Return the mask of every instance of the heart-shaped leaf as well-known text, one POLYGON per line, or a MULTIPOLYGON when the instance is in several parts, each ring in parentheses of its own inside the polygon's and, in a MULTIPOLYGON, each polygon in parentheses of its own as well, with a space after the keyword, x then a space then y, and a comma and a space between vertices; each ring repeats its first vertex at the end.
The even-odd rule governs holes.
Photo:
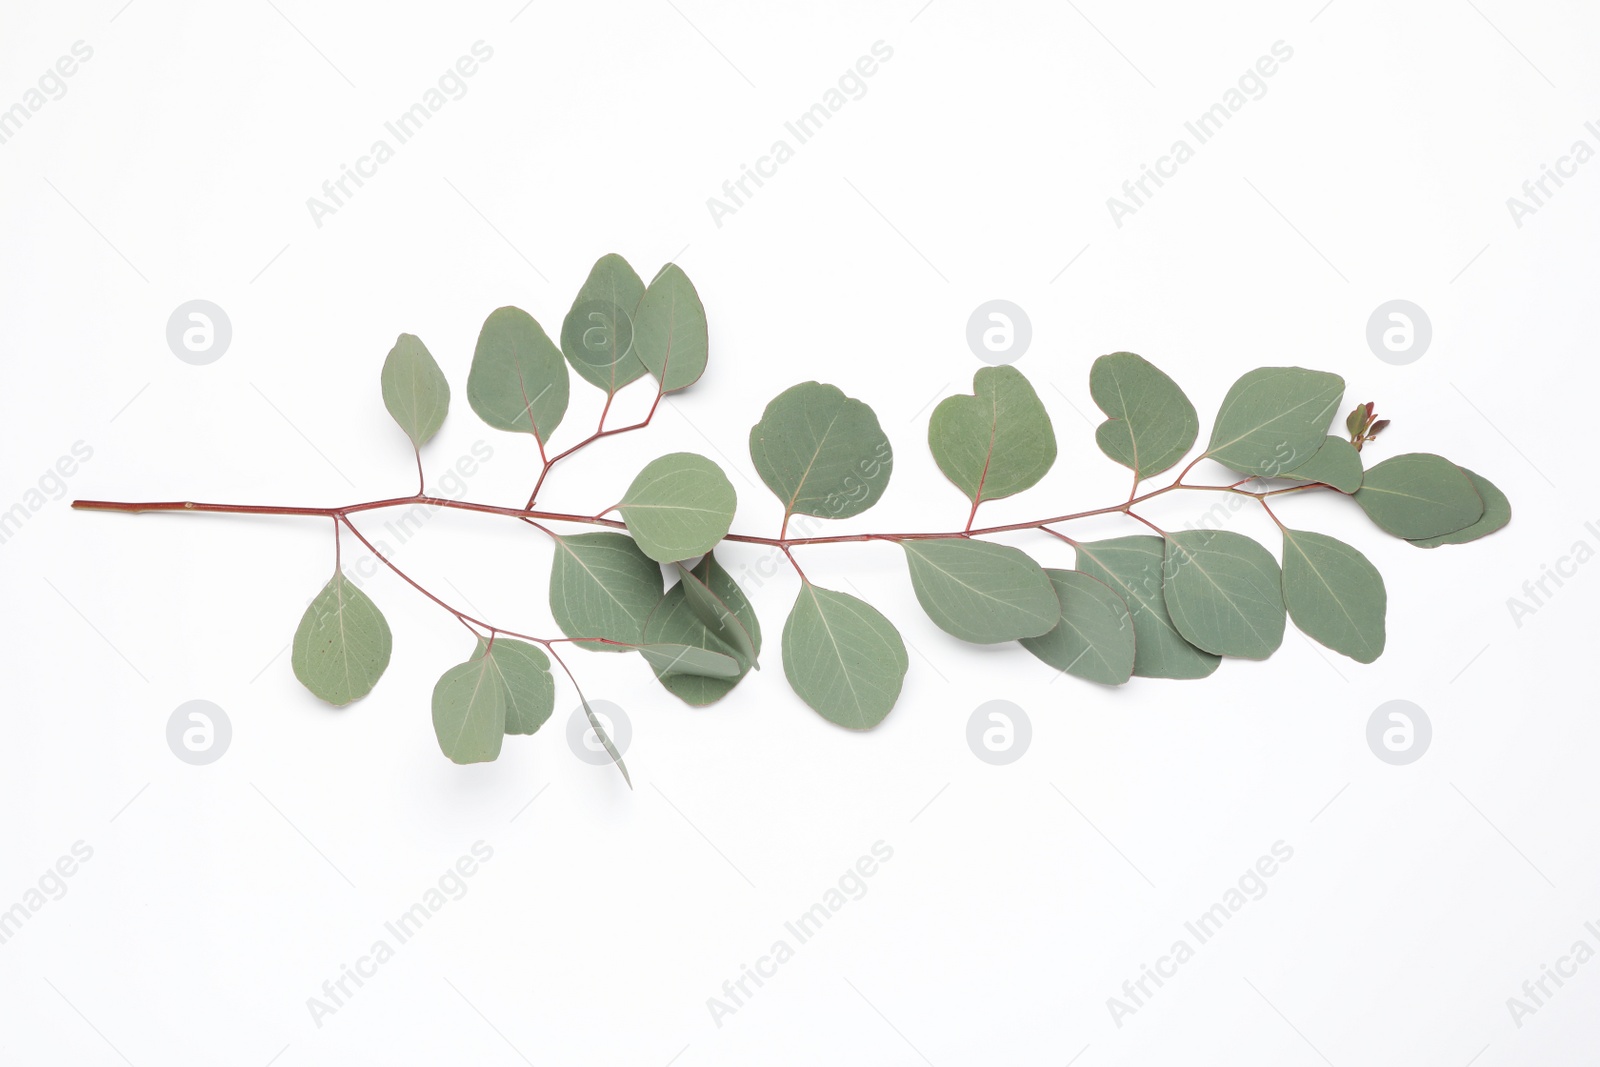
POLYGON ((1344 393, 1344 381, 1339 375, 1295 367, 1267 367, 1250 371, 1237 380, 1226 395, 1220 408, 1206 455, 1243 474, 1276 477, 1308 461, 1323 444, 1331 420, 1344 393))
POLYGON ((533 318, 516 307, 502 307, 491 313, 481 328, 468 378, 467 390, 470 407, 489 425, 497 429, 534 434, 541 441, 547 442, 565 414, 569 398, 570 382, 567 366, 559 350, 533 318))
POLYGON ((1035 561, 1017 548, 964 537, 902 540, 914 591, 925 612, 940 628, 961 639, 977 643, 994 643, 1044 635, 1060 622, 1060 604, 1049 578, 1035 561))
POLYGON ((1387 459, 1368 470, 1354 499, 1380 528, 1396 536, 1409 539, 1426 539, 1463 530, 1482 519, 1486 509, 1484 501, 1462 469, 1442 457, 1427 453, 1407 453, 1387 459))
POLYGON ((1163 539, 1145 534, 1077 544, 1078 569, 1106 584, 1124 600, 1132 614, 1136 647, 1133 674, 1142 677, 1190 679, 1206 677, 1215 671, 1221 658, 1187 642, 1174 626, 1161 590, 1165 548, 1163 539))
POLYGON ((1126 682, 1132 674, 1136 653, 1136 643, 1131 613, 1125 601, 1104 583, 1079 571, 1046 569, 1060 603, 1061 620, 1055 628, 1042 636, 1022 639, 1021 645, 1045 663, 1069 674, 1106 685, 1118 685, 1126 682))
POLYGON ((386 408, 418 450, 438 431, 447 414, 450 397, 449 384, 440 368, 420 339, 410 334, 401 334, 386 358, 381 374, 381 389, 386 408))
POLYGON ((617 508, 642 551, 652 559, 667 564, 706 553, 725 537, 731 526, 736 507, 736 493, 729 479, 713 461, 693 453, 682 452, 665 455, 647 464, 628 489, 617 508))
POLYGON ((338 570, 307 608, 293 638, 291 661, 295 675, 313 694, 332 705, 343 706, 368 694, 386 669, 392 653, 392 635, 386 620, 371 599, 338 570))
POLYGON ((669 262, 653 279, 638 304, 633 323, 633 349, 639 360, 660 383, 664 392, 674 392, 692 385, 704 373, 708 356, 708 333, 705 312, 694 286, 679 267, 669 262))
POLYGON ((1380 573, 1362 553, 1344 542, 1322 533, 1283 529, 1283 596, 1289 616, 1302 631, 1327 647, 1365 664, 1375 661, 1385 646, 1386 590, 1380 573))
POLYGON ((767 405, 761 419, 750 431, 749 449, 759 476, 784 505, 786 516, 796 513, 828 518, 846 518, 863 512, 880 498, 888 483, 892 467, 892 449, 871 407, 846 395, 835 386, 808 381, 785 390, 767 405))
POLYGON ((1188 530, 1167 535, 1162 592, 1175 628, 1189 643, 1214 654, 1256 659, 1266 658, 1282 644, 1286 617, 1279 563, 1255 540, 1232 531, 1188 530))
POLYGON ((645 292, 645 285, 623 257, 613 253, 601 257, 593 266, 563 323, 561 334, 561 346, 565 357, 580 377, 610 394, 646 374, 647 370, 634 351, 634 314, 645 292))
POLYGON ((1034 485, 1050 470, 1058 450, 1048 413, 1027 379, 1012 366, 996 366, 979 369, 974 376, 974 395, 949 396, 935 408, 929 423, 929 446, 940 469, 975 504, 982 500, 1009 497, 1034 485))
POLYGON ((1192 448, 1198 433, 1198 418, 1194 407, 1180 388, 1169 376, 1135 353, 1119 352, 1097 358, 1090 371, 1090 395, 1109 418, 1096 429, 1096 442, 1105 454, 1115 461, 1133 470, 1138 479, 1148 478, 1173 466, 1192 448))
POLYGON ((440 677, 433 691, 432 716, 437 739, 444 754, 454 762, 464 764, 493 761, 499 757, 507 725, 505 685, 490 653, 481 650, 474 658, 449 669, 440 677))
POLYGON ((906 648, 895 627, 880 612, 854 596, 804 583, 785 625, 782 637, 782 655, 786 677, 794 691, 826 720, 851 729, 868 730, 883 720, 897 701, 909 664, 906 648))

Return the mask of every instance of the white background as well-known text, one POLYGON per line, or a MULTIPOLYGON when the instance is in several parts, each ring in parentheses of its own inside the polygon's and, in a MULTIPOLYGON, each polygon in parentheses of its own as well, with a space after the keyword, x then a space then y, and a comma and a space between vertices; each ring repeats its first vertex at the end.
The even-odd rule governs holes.
MULTIPOLYGON (((1597 567, 1584 566, 1518 626, 1506 603, 1581 540, 1600 548, 1589 463, 1600 163, 1589 164, 1518 228, 1505 202, 1600 119, 1595 10, 1569 0, 1186 4, 896 2, 754 5, 719 0, 343 5, 108 0, 85 5, 4 5, 0 107, 11 106, 80 39, 94 55, 0 150, 3 510, 82 441, 94 454, 0 549, 8 685, 0 766, 0 909, 17 902, 79 840, 94 854, 0 951, 0 1061, 83 1064, 1054 1064, 1493 1065, 1585 1063, 1596 1039, 1600 962, 1589 963, 1518 1027, 1505 1004, 1600 919, 1593 641, 1597 567), (971 387, 966 317, 992 297, 1027 309, 1034 341, 1019 363, 1052 410, 1062 450, 1045 483, 982 513, 997 523, 1116 502, 1127 478, 1093 446, 1086 370, 1099 353, 1137 350, 1180 380, 1207 421, 1233 377, 1263 363, 1329 368, 1394 421, 1376 455, 1436 450, 1493 478, 1514 500, 1513 525, 1480 544, 1423 553, 1383 535, 1340 501, 1286 501, 1285 516, 1352 540, 1380 566, 1390 593, 1388 652, 1364 668, 1291 635, 1269 663, 1229 662, 1205 682, 1136 681, 1115 692, 1061 678, 1020 649, 962 646, 922 617, 892 545, 818 546, 802 559, 819 584, 859 590, 902 628, 913 663, 897 710, 865 736, 828 726, 784 685, 777 639, 798 583, 759 549, 726 548, 767 628, 765 667, 714 708, 691 710, 661 691, 638 658, 576 660, 589 692, 627 710, 635 786, 575 758, 565 739, 569 687, 551 724, 489 765, 460 769, 439 755, 427 711, 432 681, 471 649, 458 625, 388 573, 365 583, 395 628, 396 657, 373 695, 342 711, 319 704, 294 681, 284 646, 332 562, 326 521, 74 513, 70 497, 335 504, 410 491, 413 460, 378 395, 380 361, 400 331, 420 334, 455 385, 455 409, 427 454, 431 481, 482 440, 494 455, 469 481, 474 500, 521 503, 537 470, 531 443, 481 426, 463 401, 472 343, 486 313, 514 302, 555 331, 590 263, 620 251, 646 276, 674 257, 695 280, 711 318, 711 369, 645 432, 602 443, 550 476, 543 504, 591 512, 610 504, 649 456, 690 448, 723 463, 741 494, 736 530, 775 532, 780 509, 753 474, 745 437, 766 400, 797 380, 828 380, 875 407, 898 452, 887 496, 839 530, 955 529, 967 504, 939 475, 923 443, 931 401, 971 387), (895 850, 867 889, 719 1028, 707 1003, 880 839, 895 850), (705 203, 881 39, 894 56, 796 157, 719 228, 705 203), (481 839, 494 855, 429 925, 319 1028, 306 1002, 481 839), (1294 57, 1148 204, 1117 227, 1105 204, 1281 39, 1294 57), (314 225, 305 203, 481 39, 494 58, 337 213, 314 225), (1107 1003, 1281 839, 1294 859, 1138 1012, 1115 1025, 1107 1003), (1419 362, 1392 367, 1367 349, 1367 316, 1394 297, 1427 309, 1435 340, 1419 362), (216 364, 189 366, 166 347, 167 316, 195 297, 226 309, 234 341, 216 364), (1395 768, 1368 751, 1365 723, 1390 698, 1424 707, 1435 735, 1421 761, 1395 768), (990 767, 967 748, 967 717, 992 698, 1024 707, 1034 738, 1018 763, 990 767), (172 709, 201 697, 232 719, 232 747, 209 767, 181 763, 165 741, 172 709)), ((445 512, 395 554, 405 569, 506 626, 547 634, 548 545, 520 524, 445 512)), ((577 381, 558 444, 587 432, 598 395, 577 381)), ((1149 516, 1179 527, 1214 501, 1167 498, 1149 516)), ((1066 545, 1019 537, 1049 566, 1071 566, 1066 545)), ((1110 520, 1080 526, 1091 537, 1139 531, 1110 520)), ((1229 520, 1278 548, 1257 514, 1229 520)), ((648 400, 642 384, 621 398, 625 418, 648 400)))

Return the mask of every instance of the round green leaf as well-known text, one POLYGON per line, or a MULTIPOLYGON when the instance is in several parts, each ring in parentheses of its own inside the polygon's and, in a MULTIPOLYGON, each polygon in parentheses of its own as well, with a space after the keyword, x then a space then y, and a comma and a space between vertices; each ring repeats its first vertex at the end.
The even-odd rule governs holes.
POLYGON ((450 668, 440 678, 433 691, 432 716, 437 739, 444 754, 458 765, 494 761, 500 753, 507 725, 505 687, 491 655, 481 652, 475 658, 450 668))
POLYGON ((467 384, 469 404, 488 425, 501 430, 532 433, 541 441, 548 441, 564 415, 569 400, 570 376, 560 351, 531 316, 516 307, 501 307, 489 315, 480 331, 467 384))
POLYGON ((1033 486, 1047 473, 1056 458, 1057 446, 1048 414, 1028 380, 1012 366, 996 366, 979 369, 974 376, 974 394, 947 397, 935 408, 929 423, 929 446, 940 469, 973 502, 1013 495, 1033 486))
POLYGON ((410 334, 401 334, 386 358, 381 374, 381 387, 386 408, 418 449, 437 432, 446 417, 450 396, 448 381, 420 338, 410 334))
MULTIPOLYGON (((556 538, 549 591, 550 605, 555 622, 568 637, 604 638, 634 646, 643 642, 645 624, 662 595, 664 583, 659 565, 641 551, 632 539, 620 533, 596 532, 556 538)), ((581 640, 576 646, 590 650, 628 651, 619 647, 581 640)))
POLYGON ((1022 639, 1022 646, 1042 661, 1059 670, 1087 680, 1109 685, 1124 684, 1132 674, 1136 652, 1135 635, 1131 613, 1125 601, 1104 583, 1079 571, 1046 569, 1060 604, 1061 620, 1055 628, 1042 636, 1022 639))
POLYGON ((660 383, 664 392, 675 392, 693 384, 704 372, 708 357, 708 333, 705 311, 693 284, 677 265, 669 263, 660 270, 639 301, 633 323, 633 349, 639 360, 660 383))
MULTIPOLYGON (((505 734, 534 734, 550 717, 554 710, 555 684, 548 657, 541 649, 525 642, 497 636, 490 651, 491 662, 498 674, 505 696, 505 734)), ((479 655, 483 654, 485 645, 479 641, 479 655)))
POLYGON ((392 650, 392 634, 384 617, 372 600, 338 571, 308 606, 293 637, 291 661, 295 675, 317 697, 339 707, 369 694, 388 665, 392 650))
POLYGON ((925 612, 942 629, 956 637, 976 643, 994 643, 1042 635, 1054 628, 1061 619, 1060 604, 1049 578, 1034 560, 1016 548, 968 538, 938 538, 902 540, 914 591, 925 612))
POLYGON ((1247 372, 1229 389, 1220 408, 1206 455, 1239 473, 1275 477, 1308 461, 1324 443, 1329 425, 1343 395, 1345 383, 1338 375, 1295 367, 1267 367, 1247 372))
POLYGON ((1198 433, 1198 418, 1194 407, 1180 388, 1169 376, 1135 353, 1119 352, 1097 358, 1090 371, 1090 395, 1109 418, 1096 429, 1096 442, 1105 454, 1115 461, 1133 470, 1139 479, 1146 478, 1172 467, 1192 448, 1198 433))
POLYGON ((1474 541, 1498 530, 1509 523, 1511 516, 1511 507, 1508 499, 1500 489, 1487 479, 1466 468, 1461 468, 1468 478, 1484 503, 1484 513, 1479 520, 1457 531, 1426 538, 1411 539, 1410 543, 1418 547, 1433 548, 1449 544, 1461 544, 1474 541))
POLYGON ((767 405, 759 422, 751 429, 749 445, 752 459, 762 480, 784 505, 786 515, 798 513, 828 518, 846 518, 863 512, 880 498, 888 483, 892 467, 892 448, 871 408, 831 385, 808 381, 783 391, 767 405))
POLYGON ((906 648, 895 627, 880 612, 854 596, 804 583, 782 633, 782 655, 786 677, 794 691, 826 720, 851 729, 871 729, 884 719, 898 699, 909 664, 906 648))
POLYGON ((630 532, 646 555, 664 564, 686 559, 709 552, 729 532, 736 508, 736 493, 729 479, 713 461, 694 453, 680 452, 659 457, 646 465, 627 490, 618 508, 630 532))
POLYGON ((1365 473, 1362 486, 1354 495, 1355 500, 1378 527, 1396 536, 1411 539, 1426 539, 1463 530, 1482 519, 1486 509, 1483 499, 1462 469, 1440 456, 1426 453, 1409 453, 1393 457, 1376 465, 1365 473))
POLYGON ((1177 631, 1168 612, 1161 588, 1165 551, 1163 539, 1145 534, 1077 544, 1078 569, 1106 584, 1124 600, 1132 615, 1135 637, 1135 657, 1133 673, 1137 676, 1183 679, 1201 678, 1215 672, 1221 658, 1192 645, 1177 631))
POLYGON ((1175 628, 1188 642, 1214 654, 1256 659, 1266 658, 1282 644, 1286 617, 1279 564, 1264 547, 1249 537, 1231 531, 1189 530, 1168 535, 1162 592, 1175 628))
POLYGON ((1288 614, 1302 631, 1325 646, 1364 664, 1377 660, 1385 645, 1386 588, 1380 573, 1362 553, 1342 541, 1318 532, 1283 529, 1282 591, 1288 614))
POLYGON ((601 257, 593 266, 564 321, 561 333, 561 346, 565 357, 580 377, 610 394, 646 374, 646 368, 633 350, 634 314, 645 292, 644 283, 622 256, 613 253, 601 257))
POLYGON ((1310 483, 1324 483, 1345 494, 1353 494, 1361 487, 1364 473, 1360 454, 1349 440, 1329 435, 1310 460, 1298 467, 1285 471, 1282 477, 1310 483))

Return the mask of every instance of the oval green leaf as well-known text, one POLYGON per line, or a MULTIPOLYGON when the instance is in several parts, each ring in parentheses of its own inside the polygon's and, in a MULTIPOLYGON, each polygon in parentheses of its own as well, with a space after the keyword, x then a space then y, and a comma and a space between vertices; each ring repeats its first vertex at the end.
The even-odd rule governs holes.
POLYGON ((1046 569, 1060 604, 1061 620, 1055 628, 1042 636, 1022 639, 1021 645, 1038 658, 1056 669, 1087 680, 1108 685, 1121 685, 1132 675, 1136 652, 1136 644, 1132 617, 1126 602, 1106 584, 1079 571, 1046 569))
POLYGON ((633 349, 639 360, 660 383, 664 392, 674 392, 692 385, 704 372, 708 357, 708 332, 705 311, 693 284, 677 265, 670 263, 663 267, 649 285, 638 304, 633 323, 633 349))
POLYGON ((851 729, 871 729, 885 718, 898 699, 909 664, 907 651, 897 629, 880 612, 854 596, 804 582, 782 633, 782 655, 786 677, 797 695, 826 720, 851 729))
POLYGON ((831 385, 808 381, 784 390, 767 405, 760 420, 751 430, 749 444, 752 460, 763 481, 784 505, 786 515, 797 513, 827 518, 845 518, 859 514, 877 502, 887 486, 892 468, 892 448, 871 408, 831 385))
POLYGON ((1409 539, 1426 539, 1463 530, 1482 519, 1486 509, 1484 501, 1462 469, 1440 456, 1426 453, 1406 453, 1383 461, 1366 472, 1361 489, 1353 497, 1378 527, 1396 536, 1409 539))
POLYGON ((736 507, 736 493, 729 479, 713 461, 693 453, 682 452, 665 455, 648 463, 631 484, 617 508, 641 550, 652 559, 666 564, 705 554, 726 536, 731 526, 736 507))
POLYGON ((1163 583, 1164 598, 1175 628, 1189 643, 1214 654, 1256 659, 1266 658, 1282 644, 1286 621, 1280 567, 1268 551, 1253 539, 1231 531, 1187 530, 1167 535, 1163 583))
POLYGON ((437 739, 443 753, 456 764, 467 764, 492 761, 499 757, 507 725, 504 683, 491 655, 481 651, 476 657, 447 670, 436 683, 432 699, 432 717, 437 739))
POLYGON ((914 591, 925 612, 941 629, 961 639, 977 643, 994 643, 1044 635, 1060 622, 1060 604, 1049 578, 1035 561, 1017 548, 964 537, 902 540, 914 591))
MULTIPOLYGON (((659 565, 641 551, 632 539, 620 533, 596 532, 556 538, 549 592, 551 612, 557 624, 568 637, 603 638, 632 646, 644 642, 644 625, 662 596, 664 583, 659 565)), ((590 650, 628 651, 618 646, 580 640, 576 646, 590 650)))
POLYGON ((1283 529, 1282 591, 1289 616, 1304 633, 1327 647, 1362 663, 1371 663, 1381 655, 1386 641, 1385 625, 1387 594, 1381 574, 1361 552, 1344 542, 1319 532, 1283 529))
POLYGON ((1140 480, 1172 467, 1194 446, 1199 426, 1196 410, 1179 386, 1166 374, 1135 353, 1119 352, 1097 358, 1090 371, 1090 394, 1108 419, 1096 429, 1096 443, 1109 458, 1133 470, 1140 480))
POLYGON ((1226 395, 1220 408, 1206 455, 1240 473, 1276 477, 1308 461, 1323 444, 1331 420, 1343 396, 1345 385, 1340 375, 1294 367, 1267 367, 1250 371, 1237 380, 1226 395))
POLYGON ((306 609, 293 638, 291 661, 295 675, 313 694, 332 705, 343 706, 368 694, 386 669, 392 653, 392 634, 381 612, 369 597, 338 571, 306 609))
POLYGON ((1221 658, 1190 644, 1176 629, 1166 607, 1162 589, 1165 548, 1163 539, 1145 534, 1077 544, 1078 569, 1106 584, 1126 602, 1132 616, 1135 636, 1134 676, 1188 679, 1206 677, 1215 671, 1221 658))
POLYGON ((532 317, 516 307, 502 307, 491 313, 481 329, 468 378, 467 390, 470 407, 490 426, 506 431, 532 433, 541 441, 547 441, 562 420, 568 404, 570 385, 569 373, 561 352, 532 317))
POLYGON ((382 395, 387 409, 418 450, 439 430, 447 414, 450 397, 449 384, 434 358, 419 338, 410 334, 401 334, 385 360, 381 374, 382 395))
POLYGON ((601 257, 593 266, 562 325, 561 344, 563 354, 580 377, 610 394, 646 374, 647 370, 634 351, 634 314, 645 292, 645 284, 623 257, 613 253, 601 257))
MULTIPOLYGON (((525 642, 496 636, 490 653, 492 663, 498 674, 505 696, 505 734, 534 734, 550 717, 554 710, 555 684, 548 657, 541 649, 525 642)), ((483 654, 484 646, 480 640, 479 654, 483 654)))
POLYGON ((1487 479, 1466 468, 1461 468, 1471 482, 1484 504, 1484 513, 1479 520, 1460 530, 1427 538, 1410 539, 1410 543, 1420 548, 1434 548, 1443 545, 1464 544, 1488 535, 1507 525, 1511 517, 1511 508, 1508 498, 1499 488, 1487 479))
POLYGON ((998 366, 979 369, 974 376, 973 395, 950 396, 936 406, 929 423, 929 446, 941 471, 975 504, 982 500, 1008 497, 1033 486, 1049 471, 1057 455, 1056 441, 1048 414, 1028 380, 1012 366, 998 366))
POLYGON ((1282 477, 1304 482, 1326 484, 1345 494, 1354 494, 1362 485, 1364 473, 1360 454, 1349 440, 1329 435, 1308 462, 1283 473, 1282 477))

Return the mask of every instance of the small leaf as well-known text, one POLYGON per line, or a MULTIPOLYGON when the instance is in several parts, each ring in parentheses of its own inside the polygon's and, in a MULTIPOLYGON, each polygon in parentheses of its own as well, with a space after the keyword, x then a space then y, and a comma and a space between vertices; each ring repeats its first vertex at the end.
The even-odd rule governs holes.
POLYGON ((1499 488, 1487 479, 1466 468, 1461 468, 1472 484, 1484 504, 1484 514, 1475 522, 1459 530, 1426 538, 1411 539, 1409 543, 1422 548, 1433 548, 1445 545, 1464 544, 1486 536, 1500 529, 1509 523, 1511 516, 1511 508, 1508 498, 1499 488))
POLYGON ((942 629, 956 637, 976 643, 995 643, 1046 634, 1060 621, 1060 604, 1049 578, 1035 561, 1018 549, 981 540, 961 538, 907 539, 900 543, 906 554, 913 588, 925 612, 942 629))
POLYGON ((434 688, 432 700, 432 716, 437 739, 444 754, 458 765, 492 761, 499 757, 507 725, 505 687, 491 655, 482 651, 474 658, 451 668, 442 675, 434 688))
POLYGON ((849 594, 821 588, 804 582, 782 633, 782 654, 786 677, 794 691, 826 720, 851 729, 868 730, 883 720, 897 701, 910 663, 904 644, 893 624, 874 608, 849 594))
POLYGON ((1096 443, 1109 458, 1133 470, 1140 480, 1169 469, 1192 448, 1198 433, 1198 418, 1194 407, 1180 388, 1169 376, 1135 353, 1119 352, 1097 358, 1090 371, 1090 394, 1109 419, 1096 430, 1096 443))
POLYGON ((567 410, 570 386, 569 373, 560 351, 531 316, 516 307, 502 307, 491 313, 485 321, 478 338, 467 386, 469 405, 488 425, 501 430, 532 433, 541 441, 548 441, 567 410))
POLYGON ((1365 405, 1359 405, 1347 415, 1345 425, 1351 437, 1356 438, 1361 436, 1366 424, 1367 412, 1365 405))
POLYGON ((870 406, 850 397, 834 386, 808 381, 785 390, 767 405, 760 420, 751 430, 749 444, 752 460, 763 481, 785 506, 785 514, 804 514, 827 518, 846 518, 863 512, 880 498, 888 483, 892 467, 892 448, 870 406))
POLYGON ((418 449, 436 433, 446 417, 450 396, 448 382, 436 362, 420 339, 410 334, 401 334, 386 358, 381 374, 381 387, 386 408, 418 449))
POLYGON ((634 313, 645 292, 645 285, 624 258, 613 253, 601 257, 593 266, 564 321, 561 333, 561 346, 565 357, 580 377, 610 394, 646 374, 647 370, 633 349, 634 313))
POLYGON ((1047 473, 1056 458, 1057 446, 1048 414, 1028 380, 1012 366, 979 368, 974 377, 974 395, 951 396, 941 401, 932 414, 929 426, 929 446, 941 471, 973 502, 1011 496, 1036 484, 1047 473))
MULTIPOLYGON (((557 537, 549 590, 552 617, 568 637, 604 638, 634 646, 643 642, 645 623, 661 598, 664 584, 659 565, 641 551, 632 539, 620 533, 598 532, 557 537)), ((579 641, 576 646, 594 651, 626 649, 590 641, 579 641)))
POLYGON ((731 526, 736 507, 736 493, 729 479, 713 461, 694 453, 680 452, 659 457, 646 465, 628 489, 617 508, 642 551, 657 562, 669 563, 705 554, 726 536, 731 526))
POLYGON ((701 677, 727 679, 739 677, 742 672, 738 661, 730 654, 687 644, 661 642, 641 644, 637 649, 657 672, 662 674, 677 673, 701 677))
POLYGON ((631 790, 632 789, 631 778, 620 754, 584 695, 579 691, 580 702, 593 732, 617 767, 631 790))
POLYGON ((1145 534, 1077 544, 1078 569, 1106 584, 1126 602, 1133 619, 1136 651, 1133 672, 1135 676, 1186 679, 1206 677, 1215 671, 1221 659, 1190 644, 1176 629, 1166 607, 1161 584, 1165 552, 1163 539, 1145 534))
POLYGON ((634 351, 640 361, 660 383, 664 392, 674 392, 692 385, 704 373, 708 356, 708 335, 705 311, 693 284, 679 267, 670 263, 660 270, 645 292, 634 315, 633 330, 634 351))
MULTIPOLYGON (((547 654, 532 644, 497 636, 491 651, 492 662, 498 673, 505 695, 505 734, 533 734, 549 719, 554 710, 555 683, 547 654)), ((480 639, 479 654, 486 648, 480 639)))
POLYGON ((693 571, 679 566, 680 580, 689 609, 711 634, 734 651, 745 667, 755 665, 759 643, 759 628, 748 602, 732 577, 708 554, 693 571))
POLYGON ((1379 572, 1361 552, 1342 541, 1318 532, 1283 529, 1283 596, 1289 616, 1303 632, 1329 648, 1364 664, 1377 660, 1385 645, 1386 588, 1379 572))
POLYGON ((293 638, 291 661, 295 675, 312 693, 332 705, 343 706, 370 693, 388 665, 392 649, 392 634, 384 617, 372 600, 338 571, 307 608, 293 638))
POLYGON ((1353 497, 1378 527, 1396 536, 1409 539, 1426 539, 1463 530, 1479 521, 1485 513, 1485 504, 1469 478, 1459 467, 1440 456, 1426 453, 1407 453, 1385 460, 1365 472, 1362 488, 1353 497))
POLYGON ((1295 367, 1267 367, 1247 372, 1231 387, 1220 408, 1206 455, 1240 473, 1274 477, 1307 461, 1323 443, 1331 419, 1343 395, 1344 381, 1338 375, 1295 367))
POLYGON ((1326 483, 1344 494, 1353 494, 1361 487, 1363 476, 1363 469, 1359 451, 1348 440, 1328 435, 1318 450, 1304 465, 1284 472, 1282 477, 1310 483, 1326 483))
POLYGON ((1021 639, 1022 646, 1045 663, 1069 674, 1106 685, 1124 684, 1132 674, 1136 652, 1135 636, 1131 614, 1126 602, 1104 583, 1079 571, 1046 569, 1060 603, 1061 620, 1055 628, 1039 637, 1021 639))
POLYGON ((657 672, 658 679, 667 690, 692 706, 706 706, 724 697, 748 672, 761 647, 762 639, 760 624, 751 605, 732 577, 709 554, 691 571, 682 571, 684 577, 666 593, 646 624, 646 643, 671 642, 686 644, 734 655, 739 658, 741 670, 738 677, 730 679, 699 677, 686 674, 657 672), (692 596, 697 590, 720 606, 712 617, 722 624, 714 632, 701 615, 692 596), (752 653, 742 654, 719 637, 718 633, 742 634, 752 647, 752 653))
POLYGON ((1266 658, 1282 644, 1286 617, 1279 564, 1264 547, 1249 537, 1231 531, 1187 530, 1168 535, 1162 590, 1173 624, 1182 636, 1197 647, 1214 654, 1256 659, 1266 658))

